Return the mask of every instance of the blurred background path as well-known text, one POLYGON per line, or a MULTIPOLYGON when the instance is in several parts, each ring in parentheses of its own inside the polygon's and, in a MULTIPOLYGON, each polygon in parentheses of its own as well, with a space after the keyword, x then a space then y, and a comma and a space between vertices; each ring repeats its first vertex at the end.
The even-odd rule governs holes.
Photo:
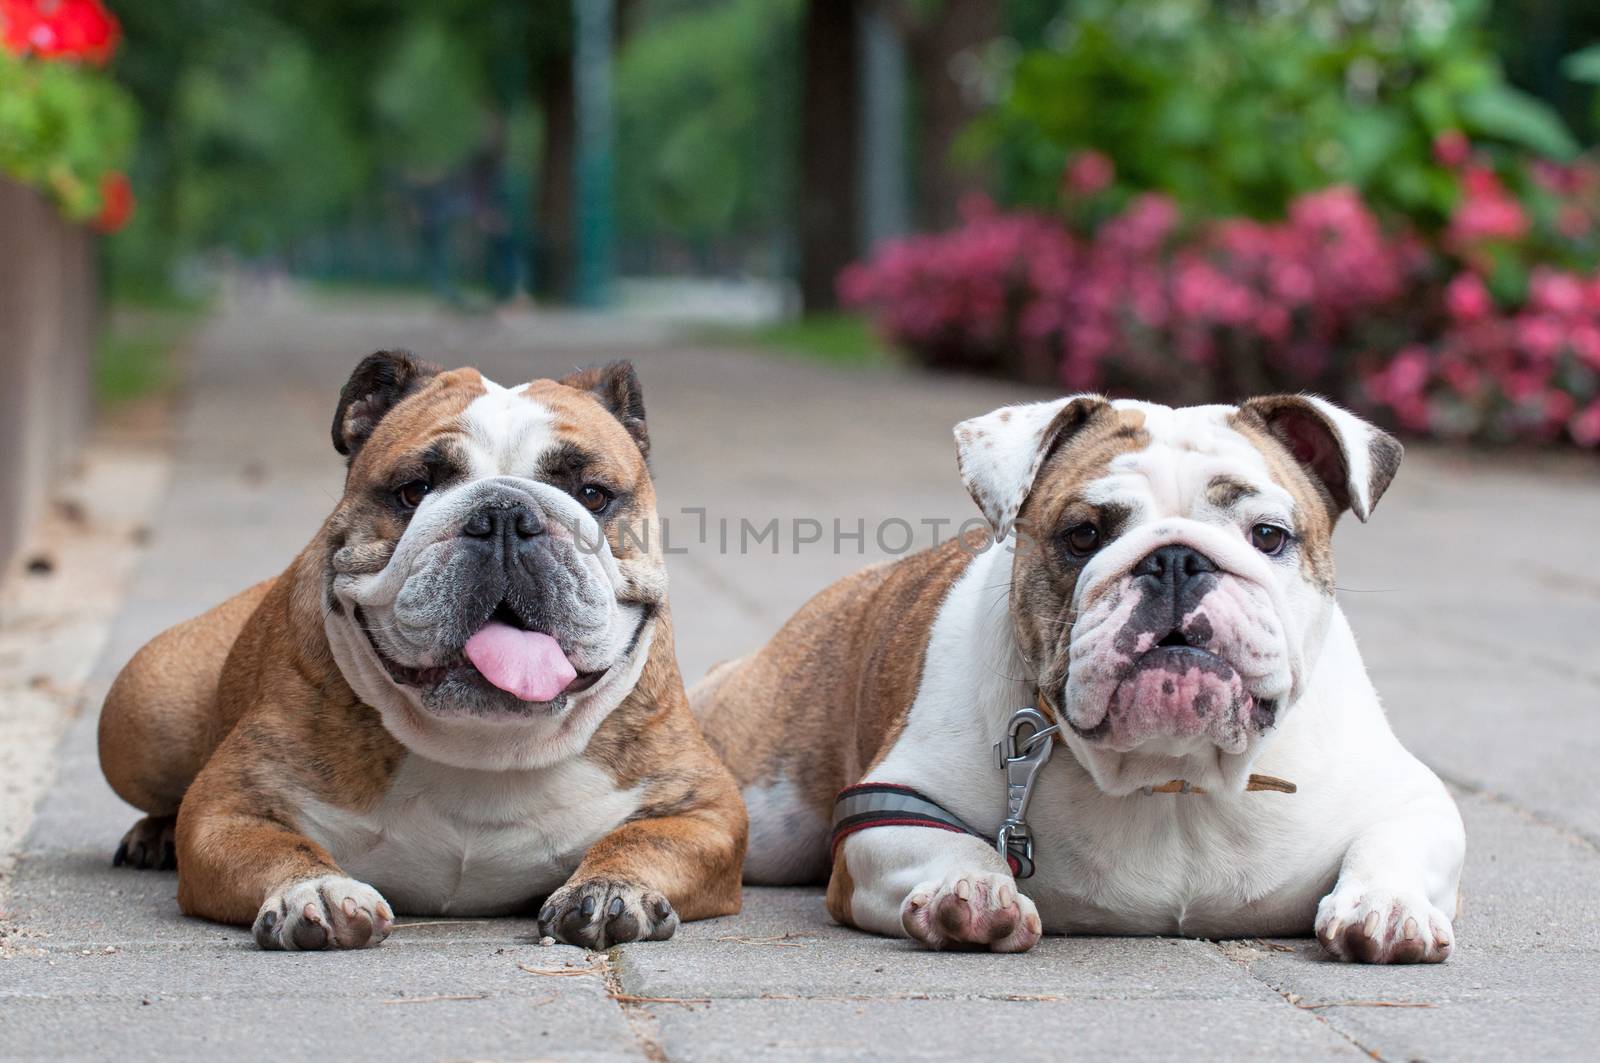
POLYGON ((830 925, 818 890, 752 890, 743 916, 685 926, 672 944, 625 946, 604 955, 537 946, 529 920, 409 923, 378 952, 311 956, 259 954, 244 932, 179 917, 172 875, 111 870, 109 855, 134 814, 105 788, 94 757, 95 709, 106 682, 144 639, 286 565, 336 501, 342 469, 326 431, 339 386, 361 354, 395 344, 449 364, 474 364, 506 384, 619 356, 635 359, 644 384, 662 514, 705 506, 711 542, 697 544, 692 514, 669 562, 681 661, 691 683, 714 661, 753 649, 813 591, 884 553, 873 530, 899 516, 926 545, 932 520, 965 521, 971 508, 956 478, 949 429, 959 419, 1038 394, 1017 385, 859 368, 703 343, 657 319, 524 311, 467 317, 408 300, 337 300, 284 290, 234 300, 194 338, 184 364, 169 485, 149 521, 148 547, 115 620, 87 702, 59 748, 59 777, 38 808, 0 918, 0 1058, 388 1058, 483 1059, 809 1059, 854 1056, 1051 1058, 1098 1053, 1134 1058, 1503 1058, 1507 1045, 1526 1057, 1577 1058, 1600 1030, 1593 1002, 1600 994, 1600 739, 1592 722, 1600 703, 1600 589, 1592 559, 1600 496, 1592 467, 1569 455, 1517 460, 1416 449, 1370 524, 1340 529, 1340 592, 1401 737, 1452 784, 1469 827, 1469 858, 1457 956, 1443 968, 1371 969, 1323 962, 1313 942, 1051 939, 1029 956, 932 955, 830 925), (745 555, 718 550, 717 519, 781 520, 777 555, 766 542, 745 555), (867 526, 865 542, 832 549, 834 519, 867 526), (794 520, 819 520, 824 541, 794 548, 794 520))

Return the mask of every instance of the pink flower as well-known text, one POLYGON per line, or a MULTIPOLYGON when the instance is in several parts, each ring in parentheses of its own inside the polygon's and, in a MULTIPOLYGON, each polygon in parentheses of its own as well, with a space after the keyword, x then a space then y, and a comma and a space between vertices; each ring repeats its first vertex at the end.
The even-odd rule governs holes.
POLYGON ((1600 321, 1589 321, 1574 326, 1568 337, 1568 343, 1575 356, 1595 369, 1600 370, 1600 321))
POLYGON ((1530 303, 1534 308, 1561 314, 1577 313, 1586 301, 1582 280, 1570 274, 1542 267, 1535 270, 1530 282, 1530 303))
POLYGON ((1070 196, 1084 199, 1091 198, 1110 186, 1115 178, 1115 166, 1111 159, 1103 153, 1093 150, 1086 150, 1076 154, 1069 159, 1063 174, 1063 187, 1070 196))
POLYGON ((1476 273, 1462 272, 1452 279, 1446 287, 1446 303, 1450 314, 1458 320, 1466 322, 1479 320, 1487 316, 1493 309, 1493 301, 1481 278, 1476 273))
POLYGON ((1446 130, 1435 137, 1432 147, 1434 159, 1441 165, 1454 170, 1464 165, 1471 157, 1471 142, 1460 130, 1446 130))
POLYGON ((1559 431, 1560 426, 1572 417, 1577 407, 1577 400, 1567 392, 1555 387, 1546 390, 1543 401, 1543 414, 1547 427, 1559 431))
POLYGON ((1552 361, 1563 345, 1565 334, 1559 322, 1544 314, 1523 314, 1516 319, 1515 328, 1517 343, 1530 357, 1542 362, 1552 361))
POLYGON ((1589 404, 1586 408, 1568 421, 1567 428, 1573 440, 1581 446, 1594 447, 1600 444, 1600 398, 1589 404))
POLYGON ((1559 194, 1566 194, 1573 189, 1573 172, 1568 168, 1550 159, 1535 159, 1530 168, 1534 180, 1546 190, 1559 194))
POLYGON ((1460 249, 1489 240, 1516 240, 1526 236, 1529 226, 1528 219, 1519 202, 1507 192, 1497 176, 1492 170, 1480 166, 1467 168, 1463 176, 1463 196, 1450 221, 1448 236, 1450 242, 1460 249))
POLYGON ((1422 394, 1430 374, 1430 359, 1425 348, 1414 345, 1399 352, 1389 367, 1388 375, 1391 394, 1401 396, 1412 396, 1422 394))

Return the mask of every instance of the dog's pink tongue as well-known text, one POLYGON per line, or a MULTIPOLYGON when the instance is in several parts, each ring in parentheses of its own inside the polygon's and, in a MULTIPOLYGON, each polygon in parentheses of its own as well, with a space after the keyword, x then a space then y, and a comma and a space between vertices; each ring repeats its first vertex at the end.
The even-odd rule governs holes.
POLYGON ((493 685, 525 701, 546 702, 555 699, 576 677, 576 670, 565 656, 554 638, 546 634, 518 629, 497 621, 492 621, 468 640, 463 652, 481 674, 493 685))

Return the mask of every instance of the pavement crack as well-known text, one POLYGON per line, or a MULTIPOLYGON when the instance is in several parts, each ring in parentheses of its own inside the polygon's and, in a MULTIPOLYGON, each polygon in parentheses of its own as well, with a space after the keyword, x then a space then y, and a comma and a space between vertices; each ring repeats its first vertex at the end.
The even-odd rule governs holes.
POLYGON ((615 948, 599 955, 596 969, 602 976, 608 996, 618 1005, 641 1052, 652 1063, 672 1063, 661 1041, 659 1018, 650 1005, 628 993, 623 986, 621 965, 626 962, 621 948, 615 948))
POLYGON ((1246 975, 1283 999, 1284 1003, 1298 1012, 1302 1012, 1324 1026, 1335 1035, 1372 1059, 1382 1061, 1386 1058, 1377 1049, 1364 1043, 1354 1034, 1333 1021, 1321 1008, 1308 1008, 1302 1006, 1300 997, 1257 973, 1248 959, 1225 947, 1223 942, 1211 942, 1224 959, 1242 969, 1246 975))
POLYGON ((1536 825, 1552 831, 1569 841, 1596 854, 1600 854, 1600 837, 1523 804, 1507 794, 1468 780, 1445 770, 1434 764, 1428 764, 1429 768, 1435 772, 1448 788, 1459 793, 1481 799, 1510 811, 1536 825))

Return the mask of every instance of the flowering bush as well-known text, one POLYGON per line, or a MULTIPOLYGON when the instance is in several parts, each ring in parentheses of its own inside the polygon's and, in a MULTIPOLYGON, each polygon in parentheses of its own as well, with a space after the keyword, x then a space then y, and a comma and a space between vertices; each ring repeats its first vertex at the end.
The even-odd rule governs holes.
MULTIPOLYGON (((995 50, 990 72, 1001 92, 972 133, 998 166, 1009 201, 1039 206, 1052 203, 1062 166, 1103 155, 1129 190, 1163 192, 1187 212, 1281 218, 1292 200, 1333 184, 1354 186, 1371 208, 1434 226, 1448 211, 1455 193, 1449 163, 1433 150, 1439 134, 1455 129, 1479 145, 1566 160, 1578 154, 1578 145, 1554 109, 1510 83, 1491 44, 1490 4, 1481 0, 1140 0, 1077 0, 1050 6, 1057 14, 1028 48, 995 50)), ((1600 55, 1588 66, 1568 64, 1568 77, 1600 76, 1600 55)))
POLYGON ((131 190, 121 172, 132 152, 135 115, 129 98, 101 71, 91 68, 108 62, 120 33, 115 19, 95 0, 0 0, 0 174, 47 191, 67 216, 75 220, 93 220, 102 231, 112 231, 126 221, 133 207, 131 190))
POLYGON ((948 233, 889 242, 839 278, 844 302, 873 309, 888 336, 932 363, 1001 371, 1078 390, 1102 389, 1179 402, 1205 402, 1273 390, 1317 389, 1406 430, 1489 440, 1568 438, 1584 446, 1600 445, 1600 282, 1591 275, 1600 209, 1600 172, 1585 164, 1534 166, 1522 196, 1469 144, 1449 136, 1435 150, 1460 175, 1460 194, 1443 231, 1435 235, 1383 226, 1354 190, 1341 185, 1296 197, 1280 222, 1233 217, 1190 222, 1171 199, 1149 192, 1108 213, 1095 200, 1111 183, 1106 159, 1070 159, 1063 178, 1067 216, 1000 212, 984 200, 969 203, 962 227, 948 233))

